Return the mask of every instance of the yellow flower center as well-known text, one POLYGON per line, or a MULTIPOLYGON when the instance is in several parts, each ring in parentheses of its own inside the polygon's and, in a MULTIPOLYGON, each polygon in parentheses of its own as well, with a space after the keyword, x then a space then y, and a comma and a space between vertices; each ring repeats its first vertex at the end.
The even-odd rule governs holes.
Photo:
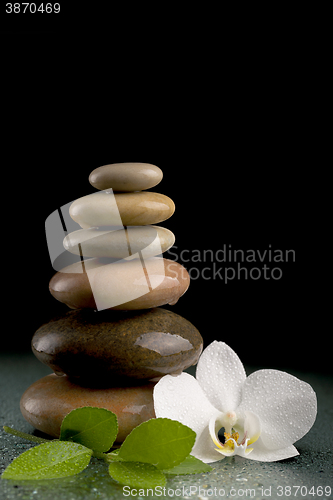
POLYGON ((228 447, 232 450, 234 450, 234 442, 231 440, 233 439, 238 445, 239 433, 237 432, 233 432, 232 434, 225 432, 224 431, 225 442, 222 446, 224 447, 228 447))
POLYGON ((253 443, 259 438, 260 432, 260 427, 247 424, 245 429, 243 429, 244 424, 243 419, 239 420, 235 411, 228 411, 212 418, 209 423, 209 430, 210 436, 215 446, 215 450, 224 455, 228 455, 230 456, 236 454, 243 456, 247 455, 254 449, 247 447, 253 443), (218 438, 218 429, 224 426, 224 436, 225 440, 222 444, 218 438))

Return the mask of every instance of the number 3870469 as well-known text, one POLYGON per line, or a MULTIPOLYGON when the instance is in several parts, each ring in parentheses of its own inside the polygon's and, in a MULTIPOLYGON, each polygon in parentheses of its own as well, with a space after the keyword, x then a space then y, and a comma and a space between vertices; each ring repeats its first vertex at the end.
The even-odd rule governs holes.
POLYGON ((12 13, 16 14, 21 13, 25 14, 26 13, 60 13, 60 3, 48 3, 44 4, 44 3, 38 4, 34 3, 16 2, 14 3, 6 3, 6 13, 12 13))

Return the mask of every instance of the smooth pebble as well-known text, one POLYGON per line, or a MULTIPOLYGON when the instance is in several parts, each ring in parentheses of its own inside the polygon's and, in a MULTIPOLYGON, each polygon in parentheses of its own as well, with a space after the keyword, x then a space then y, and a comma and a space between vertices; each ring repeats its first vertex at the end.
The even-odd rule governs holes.
POLYGON ((188 288, 190 283, 189 274, 183 266, 174 261, 157 257, 152 257, 145 259, 136 259, 111 262, 107 259, 97 258, 88 259, 65 267, 51 278, 49 285, 50 292, 56 299, 74 309, 89 308, 101 310, 106 309, 118 309, 122 310, 145 309, 161 306, 167 304, 174 305, 188 288))
POLYGON ((75 384, 66 376, 60 377, 54 374, 50 374, 35 382, 25 391, 21 398, 20 407, 23 417, 35 428, 55 438, 59 438, 62 420, 69 412, 77 408, 87 406, 106 408, 117 415, 119 428, 116 442, 122 442, 134 427, 147 420, 155 417, 152 393, 155 383, 150 383, 140 386, 117 387, 105 388, 85 387, 75 384))
POLYGON ((145 191, 129 193, 119 193, 115 194, 111 191, 101 191, 79 198, 72 203, 69 209, 69 213, 72 219, 85 229, 90 227, 109 226, 135 226, 156 224, 165 220, 172 216, 175 210, 174 202, 168 197, 159 193, 145 191))
POLYGON ((92 171, 89 177, 90 184, 97 189, 102 190, 111 188, 115 191, 121 191, 126 192, 146 190, 155 186, 160 183, 163 177, 163 173, 161 169, 155 165, 144 163, 130 162, 132 163, 120 163, 110 164, 99 167, 92 171))
POLYGON ((66 236, 63 243, 66 250, 76 255, 82 255, 88 257, 100 257, 125 258, 144 250, 145 257, 149 257, 159 255, 172 247, 175 241, 175 235, 169 230, 159 226, 132 226, 122 229, 112 227, 108 228, 95 228, 83 229, 73 232, 66 236))
POLYGON ((197 363, 203 347, 203 341, 199 332, 190 322, 179 315, 162 308, 154 308, 143 311, 106 311, 96 312, 89 310, 70 311, 63 316, 55 318, 39 328, 34 335, 32 341, 32 350, 37 358, 58 373, 64 373, 72 377, 84 379, 93 377, 98 380, 111 381, 120 377, 140 379, 150 379, 170 373, 178 373, 197 363))

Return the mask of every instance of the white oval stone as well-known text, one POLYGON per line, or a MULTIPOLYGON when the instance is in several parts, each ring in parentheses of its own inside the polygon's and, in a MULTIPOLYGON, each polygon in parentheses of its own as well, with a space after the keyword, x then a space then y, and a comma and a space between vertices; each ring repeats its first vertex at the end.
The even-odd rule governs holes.
POLYGON ((128 192, 145 190, 155 186, 163 179, 163 171, 157 166, 145 163, 131 163, 120 163, 110 164, 99 167, 92 171, 89 177, 89 183, 97 189, 102 190, 111 188, 115 191, 123 191, 128 192))
POLYGON ((87 257, 100 257, 125 258, 141 251, 145 257, 149 257, 159 255, 172 247, 175 241, 175 235, 169 230, 163 227, 147 225, 149 226, 130 226, 125 229, 113 228, 111 227, 107 229, 101 228, 91 228, 78 230, 66 236, 63 243, 66 250, 76 255, 81 255, 87 257))
POLYGON ((135 226, 156 224, 165 220, 173 215, 175 208, 174 202, 168 197, 162 194, 148 191, 144 191, 129 193, 120 193, 114 194, 112 189, 93 193, 80 198, 74 201, 69 208, 69 213, 72 219, 85 229, 90 227, 111 226, 135 226))

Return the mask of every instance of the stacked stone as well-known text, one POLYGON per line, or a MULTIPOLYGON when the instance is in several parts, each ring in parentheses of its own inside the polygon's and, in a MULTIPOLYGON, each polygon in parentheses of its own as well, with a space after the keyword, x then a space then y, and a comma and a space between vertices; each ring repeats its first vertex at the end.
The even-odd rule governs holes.
POLYGON ((80 257, 79 261, 64 268, 53 276, 49 286, 51 295, 74 310, 52 320, 38 329, 32 340, 32 349, 37 358, 56 372, 32 384, 21 397, 21 411, 26 420, 38 429, 54 437, 59 437, 62 418, 73 409, 84 406, 94 406, 106 408, 117 414, 119 426, 117 441, 121 443, 134 427, 155 416, 152 395, 155 382, 165 374, 176 374, 196 363, 201 353, 203 344, 201 335, 189 321, 161 306, 176 303, 189 287, 189 275, 182 265, 159 256, 174 244, 175 236, 168 229, 154 225, 171 217, 175 209, 173 201, 165 195, 147 190, 157 185, 162 180, 163 172, 155 165, 136 163, 123 163, 103 166, 94 170, 88 180, 98 191, 73 202, 69 209, 70 217, 83 228, 65 236, 64 249, 80 257))

